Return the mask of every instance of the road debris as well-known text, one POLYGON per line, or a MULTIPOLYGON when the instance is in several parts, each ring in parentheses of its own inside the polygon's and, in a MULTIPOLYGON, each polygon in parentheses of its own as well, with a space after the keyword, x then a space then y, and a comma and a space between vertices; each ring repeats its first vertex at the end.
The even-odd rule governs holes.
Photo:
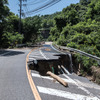
POLYGON ((49 71, 48 70, 47 75, 49 75, 55 79, 60 83, 66 87, 68 87, 68 83, 66 82, 58 76, 49 71))

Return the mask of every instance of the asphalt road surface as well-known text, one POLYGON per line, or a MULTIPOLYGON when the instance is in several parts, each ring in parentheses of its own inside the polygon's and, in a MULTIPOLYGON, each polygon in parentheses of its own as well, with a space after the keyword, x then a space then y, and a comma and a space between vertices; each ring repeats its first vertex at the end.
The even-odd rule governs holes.
POLYGON ((35 100, 30 87, 27 77, 26 70, 25 65, 26 67, 26 57, 30 50, 26 49, 18 50, 20 49, 13 50, 9 49, 7 50, 0 50, 0 100, 35 100))
MULTIPOLYGON (((69 74, 64 74, 64 73, 60 75, 59 76, 64 80, 67 82, 68 82, 69 87, 65 87, 57 82, 54 81, 54 79, 48 76, 41 76, 38 71, 33 71, 35 70, 31 71, 31 74, 34 82, 37 88, 37 90, 38 90, 42 100, 100 100, 100 86, 97 85, 92 82, 91 82, 86 78, 78 76, 77 75, 73 73, 74 74, 67 73, 69 74)), ((33 51, 30 55, 29 58, 30 62, 32 60, 38 60, 43 59, 47 60, 52 59, 57 59, 57 57, 53 56, 58 54, 62 52, 60 52, 52 47, 52 45, 44 45, 44 47, 38 49, 33 51)))
MULTIPOLYGON (((13 49, 9 49, 7 50, 0 50, 0 100, 35 100, 35 99, 30 86, 29 83, 26 72, 26 57, 27 55, 30 51, 30 49, 19 49, 11 50, 13 49)), ((74 74, 64 74, 64 73, 60 75, 59 76, 68 83, 68 87, 65 87, 50 77, 48 76, 41 76, 38 71, 32 70, 31 73, 31 75, 37 89, 42 100, 100 100, 100 86, 97 85, 92 82, 90 82, 87 78, 81 77, 78 76, 73 73, 74 74)), ((53 56, 58 54, 61 52, 59 52, 53 48, 52 47, 51 45, 44 45, 44 47, 37 49, 32 52, 29 57, 29 61, 40 59, 49 60, 52 58, 57 60, 57 56, 53 56)))

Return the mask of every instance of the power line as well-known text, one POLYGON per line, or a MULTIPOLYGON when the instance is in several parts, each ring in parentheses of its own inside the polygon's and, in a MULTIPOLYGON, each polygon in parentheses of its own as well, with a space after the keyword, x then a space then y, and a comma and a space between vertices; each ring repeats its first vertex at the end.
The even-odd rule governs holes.
POLYGON ((48 3, 40 7, 38 7, 38 8, 28 12, 25 12, 29 14, 30 12, 31 14, 39 12, 48 8, 54 5, 60 1, 61 0, 56 0, 56 2, 50 2, 48 5, 48 3))
MULTIPOLYGON (((26 15, 31 15, 35 13, 39 12, 48 8, 61 1, 62 0, 32 0, 32 1, 22 6, 27 6, 28 8, 28 4, 30 7, 32 5, 37 5, 35 4, 39 5, 39 6, 33 9, 34 10, 25 11, 25 15, 28 14, 26 15), (43 5, 40 5, 41 3, 43 5)), ((34 7, 35 6, 33 6, 33 7, 34 7)))
POLYGON ((26 4, 29 5, 33 5, 45 2, 47 0, 37 0, 38 1, 34 2, 33 1, 26 4))

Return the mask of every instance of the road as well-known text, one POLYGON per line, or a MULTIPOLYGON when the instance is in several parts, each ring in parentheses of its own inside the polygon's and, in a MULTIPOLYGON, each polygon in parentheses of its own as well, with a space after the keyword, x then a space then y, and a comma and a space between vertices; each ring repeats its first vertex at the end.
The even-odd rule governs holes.
MULTIPOLYGON (((34 88, 32 91, 32 87, 30 87, 29 81, 27 77, 26 65, 26 61, 27 53, 28 55, 31 50, 29 49, 6 49, 8 50, 4 50, 0 51, 0 100, 36 100, 33 94, 34 88)), ((65 87, 50 77, 48 76, 44 76, 40 75, 38 71, 32 70, 31 73, 32 81, 33 81, 38 92, 41 98, 41 100, 100 100, 100 86, 97 85, 91 82, 86 78, 77 76, 77 75, 73 73, 71 74, 64 74, 64 73, 60 75, 59 76, 68 83, 68 87, 65 87)), ((50 45, 44 45, 44 47, 39 48, 32 51, 29 56, 29 61, 36 60, 42 60, 40 59, 48 60, 52 59, 53 60, 57 59, 60 56, 56 56, 54 55, 58 55, 62 52, 57 51, 50 45)))
POLYGON ((26 70, 25 65, 26 67, 26 57, 28 53, 31 50, 27 49, 17 49, 13 50, 11 49, 7 49, 9 50, 4 50, 0 51, 0 100, 35 100, 30 87, 27 77, 26 70))
MULTIPOLYGON (((32 78, 36 86, 42 100, 100 100, 100 86, 97 85, 92 82, 91 82, 86 78, 78 76, 76 74, 72 73, 72 74, 67 73, 69 74, 64 74, 64 73, 60 75, 59 76, 64 80, 67 82, 68 82, 69 87, 65 87, 57 82, 55 82, 52 78, 48 76, 44 76, 40 75, 38 71, 36 71, 32 70, 31 72, 32 78)), ((59 55, 59 53, 62 53, 52 47, 51 45, 44 45, 44 47, 38 49, 33 51, 30 55, 29 58, 30 62, 32 60, 39 60, 43 59, 48 60, 53 59, 57 59, 57 57, 53 55, 59 55)))

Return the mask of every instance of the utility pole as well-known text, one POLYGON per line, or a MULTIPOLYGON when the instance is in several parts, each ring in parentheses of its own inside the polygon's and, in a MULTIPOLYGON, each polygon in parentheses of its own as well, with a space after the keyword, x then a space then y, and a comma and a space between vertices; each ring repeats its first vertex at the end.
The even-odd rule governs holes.
MULTIPOLYGON (((25 16, 24 12, 23 14, 22 6, 23 6, 22 2, 27 2, 27 0, 19 0, 19 8, 20 6, 19 13, 19 33, 22 34, 21 31, 22 27, 21 26, 21 22, 22 16, 25 16)), ((25 4, 24 3, 24 5, 25 5, 25 4)))
POLYGON ((20 13, 19 17, 20 15, 19 22, 19 32, 21 35, 21 21, 22 9, 22 0, 19 0, 20 4, 19 3, 20 8, 19 12, 20 11, 19 15, 20 13))

